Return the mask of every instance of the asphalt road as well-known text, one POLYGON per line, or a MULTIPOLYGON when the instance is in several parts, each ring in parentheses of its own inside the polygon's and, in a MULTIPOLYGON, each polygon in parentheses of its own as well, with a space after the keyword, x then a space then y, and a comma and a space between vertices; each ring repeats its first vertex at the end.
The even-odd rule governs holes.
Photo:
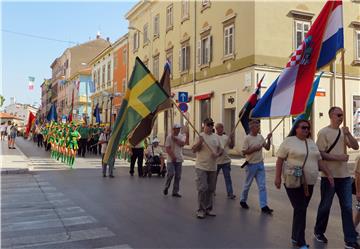
MULTIPOLYGON (((195 174, 193 166, 183 167, 183 173, 181 181, 181 190, 182 198, 176 198, 162 195, 164 179, 156 177, 148 178, 129 177, 127 166, 115 168, 115 179, 103 178, 99 168, 79 169, 48 170, 36 171, 36 175, 48 183, 114 233, 114 244, 125 244, 133 248, 292 248, 290 241, 292 217, 292 208, 283 187, 280 191, 273 186, 274 168, 267 168, 267 186, 269 206, 274 209, 274 214, 270 216, 262 214, 259 209, 257 187, 255 181, 249 194, 249 210, 240 209, 239 197, 244 177, 244 170, 236 166, 232 166, 232 175, 234 191, 237 196, 236 200, 227 200, 223 176, 219 175, 215 200, 215 210, 217 216, 200 220, 195 217, 195 213, 197 206, 197 195, 195 185, 195 174)), ((330 239, 327 247, 315 241, 312 234, 319 200, 319 182, 318 182, 308 209, 306 239, 311 248, 343 248, 343 238, 341 220, 337 196, 335 196, 326 236, 330 239)), ((34 157, 48 159, 48 154, 36 147, 33 143, 24 141, 20 137, 17 145, 30 159, 34 157)), ((88 242, 78 243, 86 248, 95 248, 88 242)), ((53 246, 49 248, 67 248, 65 243, 62 247, 53 246)))

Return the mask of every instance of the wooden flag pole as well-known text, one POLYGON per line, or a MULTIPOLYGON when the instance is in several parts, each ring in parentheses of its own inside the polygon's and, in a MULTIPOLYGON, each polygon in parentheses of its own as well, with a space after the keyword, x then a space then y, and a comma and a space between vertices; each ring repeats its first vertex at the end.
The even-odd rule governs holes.
MULTIPOLYGON (((179 107, 175 101, 171 98, 171 100, 178 110, 188 123, 193 129, 195 132, 200 138, 201 135, 200 134, 195 127, 186 116, 179 107)), ((214 152, 206 142, 205 140, 204 142, 205 146, 209 149, 210 152, 214 153, 214 152)))
MULTIPOLYGON (((342 49, 341 54, 341 59, 342 77, 342 96, 343 114, 343 126, 346 127, 346 100, 345 96, 346 92, 345 89, 345 58, 344 53, 345 55, 345 49, 342 49)), ((347 150, 346 143, 344 143, 344 153, 347 154, 347 150)), ((336 67, 336 64, 335 65, 336 67)))
POLYGON ((285 115, 276 126, 272 129, 271 133, 273 133, 284 120, 285 119, 285 115))

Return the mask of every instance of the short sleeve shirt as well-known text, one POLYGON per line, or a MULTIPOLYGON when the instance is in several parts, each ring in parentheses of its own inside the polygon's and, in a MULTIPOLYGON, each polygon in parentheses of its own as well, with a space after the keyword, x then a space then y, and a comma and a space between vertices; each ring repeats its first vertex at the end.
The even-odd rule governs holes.
MULTIPOLYGON (((328 126, 321 129, 318 133, 317 141, 316 143, 320 151, 326 152, 334 142, 335 141, 339 131, 339 129, 334 129, 328 126)), ((342 178, 349 177, 350 175, 349 170, 348 172, 347 162, 335 161, 325 161, 327 166, 332 174, 334 178, 342 178)), ((338 141, 334 147, 330 152, 329 154, 344 154, 344 135, 342 131, 338 141)), ((321 176, 324 176, 323 172, 321 176)))
MULTIPOLYGON (((183 162, 183 151, 182 147, 175 143, 176 142, 172 139, 172 135, 168 135, 165 141, 165 147, 171 147, 171 149, 173 152, 176 158, 176 162, 183 162)), ((186 141, 186 136, 180 133, 176 137, 177 139, 184 142, 186 141)), ((171 161, 171 158, 169 158, 167 159, 171 161)))
MULTIPOLYGON (((306 154, 306 145, 304 140, 301 140, 295 136, 291 136, 286 138, 280 146, 276 156, 286 160, 288 166, 298 166, 302 167, 305 160, 306 154)), ((308 138, 307 140, 308 146, 308 157, 305 165, 304 166, 304 173, 306 180, 309 185, 314 185, 318 177, 319 172, 318 165, 318 161, 321 160, 321 156, 317 146, 313 140, 308 138)))
MULTIPOLYGON (((250 134, 245 137, 244 142, 242 148, 243 151, 255 146, 264 144, 265 140, 261 134, 258 134, 255 136, 250 135, 250 134)), ((251 164, 253 164, 258 163, 263 161, 262 148, 261 150, 254 152, 250 154, 245 155, 247 161, 251 164)))
POLYGON ((224 148, 224 152, 216 160, 218 165, 221 164, 231 163, 231 159, 228 154, 230 149, 228 144, 229 142, 229 137, 226 135, 225 134, 221 135, 216 134, 218 137, 221 144, 221 147, 224 148))
POLYGON ((103 155, 106 151, 107 146, 109 138, 110 138, 110 135, 106 135, 105 133, 101 133, 100 138, 99 136, 99 141, 101 142, 105 142, 107 143, 102 143, 101 146, 101 152, 103 155))
POLYGON ((355 160, 355 172, 359 173, 360 175, 360 154, 355 160))
MULTIPOLYGON (((212 154, 209 150, 205 144, 203 144, 200 150, 201 151, 196 152, 196 155, 195 168, 201 169, 207 171, 215 171, 217 170, 217 166, 216 161, 212 156, 212 154)), ((204 138, 204 140, 214 152, 218 152, 218 148, 222 148, 221 145, 219 137, 215 134, 213 134, 213 133, 209 135, 203 132, 199 134, 204 138)), ((199 139, 198 137, 195 142, 196 144, 199 140, 199 139)))
POLYGON ((147 155, 156 156, 162 156, 163 154, 163 152, 160 146, 155 147, 151 145, 149 145, 147 149, 147 153, 146 153, 147 155))

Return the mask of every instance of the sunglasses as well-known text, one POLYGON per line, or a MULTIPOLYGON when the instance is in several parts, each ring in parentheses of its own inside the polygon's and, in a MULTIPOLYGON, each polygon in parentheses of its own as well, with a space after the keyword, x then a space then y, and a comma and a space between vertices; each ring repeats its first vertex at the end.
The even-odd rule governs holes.
POLYGON ((214 125, 213 123, 209 123, 207 124, 206 125, 206 126, 211 127, 215 126, 214 125))
POLYGON ((303 130, 310 130, 310 127, 308 126, 301 126, 300 128, 303 130))
POLYGON ((339 118, 344 116, 342 115, 344 114, 337 114, 337 118, 338 116, 339 118))

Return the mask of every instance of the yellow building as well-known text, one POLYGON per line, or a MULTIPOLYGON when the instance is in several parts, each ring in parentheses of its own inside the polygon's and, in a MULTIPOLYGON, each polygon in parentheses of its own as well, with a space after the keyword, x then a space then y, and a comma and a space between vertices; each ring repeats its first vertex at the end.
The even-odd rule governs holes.
MULTIPOLYGON (((131 69, 136 56, 140 57, 157 78, 161 77, 162 69, 167 58, 172 65, 172 93, 188 92, 191 98, 187 115, 197 129, 201 129, 201 121, 209 115, 217 122, 224 122, 226 133, 230 132, 237 121, 238 113, 249 96, 254 91, 257 80, 265 73, 262 94, 276 78, 286 64, 292 51, 297 47, 323 7, 324 2, 296 1, 275 2, 271 1, 212 1, 208 0, 196 1, 144 1, 137 3, 126 15, 129 22, 129 69, 131 69)), ((344 17, 346 89, 346 110, 347 124, 353 131, 357 131, 354 114, 360 105, 360 2, 347 0, 344 4, 344 17)), ((327 67, 320 83, 319 94, 315 101, 315 110, 313 114, 315 122, 315 133, 321 128, 328 124, 327 110, 333 105, 342 106, 340 54, 335 65, 327 67)), ((154 130, 163 142, 172 121, 185 123, 181 115, 175 110, 158 116, 157 126, 154 130)), ((274 134, 272 154, 291 128, 291 119, 287 117, 274 134)), ((281 119, 263 119, 262 124, 262 133, 267 134, 281 119)), ((245 134, 240 125, 236 130, 236 147, 232 152, 238 154, 245 134)))

